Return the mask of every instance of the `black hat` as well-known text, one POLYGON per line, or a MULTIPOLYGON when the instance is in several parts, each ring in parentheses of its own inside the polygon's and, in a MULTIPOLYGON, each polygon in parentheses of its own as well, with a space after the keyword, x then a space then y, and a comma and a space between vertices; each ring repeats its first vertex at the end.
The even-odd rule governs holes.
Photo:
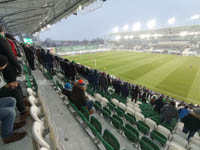
POLYGON ((0 55, 0 67, 2 67, 8 63, 8 61, 7 57, 6 57, 2 55, 0 55))
POLYGON ((5 31, 3 26, 0 25, 0 32, 4 32, 5 31))
POLYGON ((12 35, 8 33, 7 34, 6 32, 5 37, 11 40, 16 40, 13 35, 12 35))

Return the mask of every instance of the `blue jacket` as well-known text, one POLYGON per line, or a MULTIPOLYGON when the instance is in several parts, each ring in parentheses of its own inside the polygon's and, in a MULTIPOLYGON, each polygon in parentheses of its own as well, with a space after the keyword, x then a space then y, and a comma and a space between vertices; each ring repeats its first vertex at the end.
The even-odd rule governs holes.
POLYGON ((180 110, 179 113, 179 118, 182 119, 189 114, 189 113, 188 109, 184 108, 180 110))

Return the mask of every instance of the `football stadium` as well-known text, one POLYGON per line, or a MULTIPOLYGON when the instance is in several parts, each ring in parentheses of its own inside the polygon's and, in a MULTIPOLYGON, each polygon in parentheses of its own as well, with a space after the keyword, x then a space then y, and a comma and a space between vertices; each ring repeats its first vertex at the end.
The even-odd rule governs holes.
POLYGON ((36 0, 32 1, 22 0, 0 0, 0 8, 0 101, 0 150, 200 150, 200 17, 199 4, 196 0, 186 1, 170 0, 162 3, 158 0, 152 1, 135 1, 129 0, 125 1, 107 0, 36 0))

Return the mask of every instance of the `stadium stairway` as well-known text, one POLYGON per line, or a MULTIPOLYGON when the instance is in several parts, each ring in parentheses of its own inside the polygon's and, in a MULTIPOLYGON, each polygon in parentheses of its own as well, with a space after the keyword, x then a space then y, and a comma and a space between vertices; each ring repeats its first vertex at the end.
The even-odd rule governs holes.
POLYGON ((55 135, 54 140, 55 144, 60 148, 57 149, 64 149, 83 150, 81 149, 94 150, 98 148, 95 145, 81 127, 74 117, 66 107, 61 100, 58 94, 54 90, 51 85, 51 82, 44 77, 41 71, 37 70, 32 72, 38 84, 38 93, 40 98, 43 102, 46 108, 49 112, 48 112, 50 122, 53 124, 54 132, 56 132, 55 135))

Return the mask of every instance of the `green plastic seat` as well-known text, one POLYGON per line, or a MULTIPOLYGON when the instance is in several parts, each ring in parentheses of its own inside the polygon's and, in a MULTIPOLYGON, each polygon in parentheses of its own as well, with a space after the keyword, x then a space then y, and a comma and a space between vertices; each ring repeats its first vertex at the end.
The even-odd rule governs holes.
POLYGON ((133 132, 125 126, 123 129, 124 130, 124 134, 127 138, 129 140, 134 143, 137 143, 138 141, 138 139, 135 133, 133 132))
POLYGON ((132 115, 128 113, 124 115, 126 116, 125 117, 128 122, 132 124, 136 124, 136 120, 135 116, 132 115))
POLYGON ((115 105, 112 103, 107 103, 108 106, 111 111, 114 111, 115 109, 115 105))
POLYGON ((160 150, 160 149, 153 141, 148 138, 144 136, 143 135, 142 140, 151 147, 154 149, 152 150, 160 150))
POLYGON ((121 117, 122 117, 126 114, 125 113, 121 108, 116 108, 115 110, 118 116, 119 115, 121 117))
POLYGON ((102 133, 102 126, 100 122, 93 116, 92 115, 90 122, 96 129, 101 135, 102 133))
POLYGON ((93 125, 89 123, 90 124, 87 124, 94 136, 95 136, 99 138, 101 136, 98 131, 93 125))
POLYGON ((153 130, 150 134, 150 136, 152 140, 156 140, 158 142, 163 146, 166 144, 167 140, 167 138, 163 135, 162 134, 155 130, 153 130))
POLYGON ((138 139, 139 139, 139 133, 137 129, 132 126, 128 124, 126 124, 125 127, 130 130, 135 134, 138 139))
POLYGON ((104 130, 103 139, 115 149, 113 150, 120 150, 120 145, 118 141, 114 135, 109 131, 106 129, 104 130))
POLYGON ((142 139, 140 141, 140 146, 141 150, 154 150, 153 147, 152 147, 148 144, 142 139))
POLYGON ((101 110, 102 114, 105 119, 110 119, 111 115, 111 111, 105 107, 102 109, 101 110))
POLYGON ((102 106, 100 102, 96 101, 95 100, 94 106, 96 110, 101 110, 102 106))
POLYGON ((122 129, 123 127, 123 120, 118 116, 114 114, 111 119, 113 126, 117 129, 122 129))
POLYGON ((146 135, 148 135, 150 130, 150 129, 146 124, 141 121, 138 121, 137 123, 137 127, 139 131, 146 135))
POLYGON ((88 121, 89 121, 89 111, 85 108, 87 107, 82 106, 81 109, 82 112, 88 121))
POLYGON ((160 115, 156 115, 158 116, 152 116, 151 119, 157 123, 158 126, 161 122, 160 117, 160 115))
POLYGON ((103 138, 104 137, 100 137, 100 140, 104 146, 106 150, 114 150, 114 149, 109 143, 108 145, 108 141, 107 143, 103 138))

